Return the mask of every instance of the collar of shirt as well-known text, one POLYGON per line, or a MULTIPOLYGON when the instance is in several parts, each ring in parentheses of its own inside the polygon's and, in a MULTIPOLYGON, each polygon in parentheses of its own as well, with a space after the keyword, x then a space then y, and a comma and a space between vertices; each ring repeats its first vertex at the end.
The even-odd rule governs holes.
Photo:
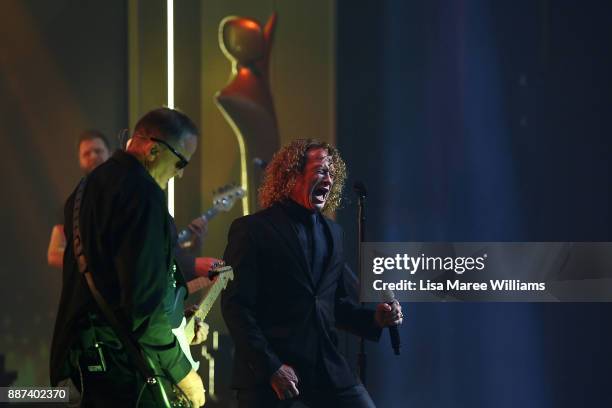
POLYGON ((131 154, 123 150, 117 150, 112 154, 111 160, 114 160, 133 171, 139 173, 153 183, 159 188, 156 182, 145 168, 142 163, 138 161, 138 159, 131 154))

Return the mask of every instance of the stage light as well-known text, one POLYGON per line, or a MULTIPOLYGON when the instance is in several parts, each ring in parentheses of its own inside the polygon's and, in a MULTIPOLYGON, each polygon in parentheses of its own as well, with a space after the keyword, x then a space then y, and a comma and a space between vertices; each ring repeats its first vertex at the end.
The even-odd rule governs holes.
MULTIPOLYGON (((174 0, 167 0, 167 104, 168 108, 174 109, 174 32, 174 15, 173 4, 174 0)), ((174 178, 169 180, 167 189, 168 203, 168 209, 171 216, 174 217, 175 213, 174 178)))
POLYGON ((208 385, 207 392, 211 397, 215 395, 215 360, 213 356, 209 353, 206 345, 203 345, 201 349, 201 355, 207 360, 208 364, 208 385))

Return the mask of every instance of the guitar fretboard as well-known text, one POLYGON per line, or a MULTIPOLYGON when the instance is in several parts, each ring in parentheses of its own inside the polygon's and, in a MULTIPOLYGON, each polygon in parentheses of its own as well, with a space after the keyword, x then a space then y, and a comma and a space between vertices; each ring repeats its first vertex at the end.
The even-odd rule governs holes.
MULTIPOLYGON (((209 313, 222 290, 227 286, 228 281, 233 279, 233 271, 230 271, 220 274, 218 279, 211 287, 193 317, 197 317, 203 321, 209 313)), ((192 316, 189 320, 185 328, 186 337, 189 339, 193 338, 195 327, 195 320, 192 316)), ((198 278, 187 283, 189 285, 195 281, 200 280, 200 286, 203 283, 205 278, 198 278)))

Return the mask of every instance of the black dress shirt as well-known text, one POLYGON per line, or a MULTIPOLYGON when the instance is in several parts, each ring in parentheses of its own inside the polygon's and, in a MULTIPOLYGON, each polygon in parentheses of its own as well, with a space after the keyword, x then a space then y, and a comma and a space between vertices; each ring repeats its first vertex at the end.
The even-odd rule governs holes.
POLYGON ((305 208, 292 200, 288 200, 283 203, 283 207, 291 220, 292 224, 309 265, 311 274, 313 278, 313 282, 317 283, 324 271, 328 261, 331 250, 331 238, 320 213, 305 208))

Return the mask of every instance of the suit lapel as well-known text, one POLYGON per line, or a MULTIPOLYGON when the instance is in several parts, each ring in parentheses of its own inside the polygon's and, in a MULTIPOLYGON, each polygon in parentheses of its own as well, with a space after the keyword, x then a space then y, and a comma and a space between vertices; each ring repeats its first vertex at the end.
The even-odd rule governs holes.
POLYGON ((273 228, 277 230, 283 241, 290 248, 299 264, 302 273, 306 278, 311 290, 315 287, 309 265, 307 261, 303 250, 299 242, 299 240, 294 228, 292 225, 292 221, 280 206, 276 206, 271 218, 270 223, 273 228))

